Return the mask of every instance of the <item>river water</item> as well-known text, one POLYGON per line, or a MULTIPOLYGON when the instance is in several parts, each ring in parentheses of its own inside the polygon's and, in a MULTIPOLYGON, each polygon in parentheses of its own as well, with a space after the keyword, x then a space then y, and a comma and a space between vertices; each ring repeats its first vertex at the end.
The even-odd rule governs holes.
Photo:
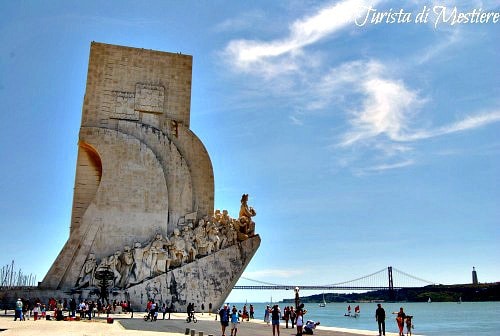
MULTIPOLYGON (((448 302, 444 303, 408 303, 381 303, 386 312, 386 332, 398 332, 394 316, 390 313, 397 312, 401 306, 407 315, 413 315, 414 334, 429 336, 441 335, 462 336, 489 336, 500 335, 500 302, 462 302, 461 304, 448 302)), ((347 311, 348 303, 327 303, 326 307, 320 307, 316 304, 304 304, 307 311, 305 320, 310 319, 316 321, 320 321, 322 326, 335 327, 376 331, 378 327, 374 317, 377 303, 351 303, 352 312, 357 304, 361 312, 358 318, 347 317, 343 316, 347 311)), ((254 303, 256 319, 263 319, 266 303, 254 303)), ((236 305, 239 310, 243 308, 243 303, 229 303, 236 305)), ((285 306, 290 304, 278 303, 282 311, 285 306)), ((247 302, 248 308, 251 302, 247 302)))

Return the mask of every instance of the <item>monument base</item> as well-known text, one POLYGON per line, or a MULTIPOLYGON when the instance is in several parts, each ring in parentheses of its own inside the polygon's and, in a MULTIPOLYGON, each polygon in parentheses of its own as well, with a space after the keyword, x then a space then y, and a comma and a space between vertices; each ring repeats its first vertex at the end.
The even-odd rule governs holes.
MULTIPOLYGON (((149 299, 161 306, 165 304, 172 307, 174 311, 186 311, 188 303, 194 303, 196 311, 201 311, 202 303, 207 311, 210 305, 215 309, 221 307, 260 245, 260 237, 256 235, 246 240, 189 263, 125 289, 111 289, 108 298, 110 302, 130 301, 131 306, 134 311, 143 311, 149 299)), ((61 289, 42 289, 38 287, 15 287, 0 290, 0 302, 10 308, 14 307, 15 301, 19 298, 28 299, 32 302, 39 300, 43 303, 47 303, 50 298, 61 300, 74 298, 78 302, 82 300, 90 300, 95 301, 99 299, 99 289, 94 287, 77 290, 71 288, 61 289)))

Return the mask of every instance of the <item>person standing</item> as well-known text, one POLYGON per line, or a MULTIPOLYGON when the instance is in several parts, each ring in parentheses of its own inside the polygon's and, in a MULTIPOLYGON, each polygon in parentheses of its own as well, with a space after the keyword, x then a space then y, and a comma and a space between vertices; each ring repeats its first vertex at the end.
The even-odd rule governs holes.
POLYGON ((73 298, 72 298, 69 303, 70 312, 70 316, 74 318, 76 315, 76 306, 77 308, 76 300, 73 298))
POLYGON ((279 306, 276 304, 275 304, 272 309, 271 313, 272 327, 273 332, 273 336, 276 336, 276 332, 277 330, 277 335, 280 336, 280 332, 279 327, 281 316, 281 312, 279 306))
POLYGON ((14 321, 18 320, 16 319, 19 318, 21 322, 23 320, 22 313, 23 303, 21 299, 22 298, 18 298, 15 305, 15 314, 14 321))
POLYGON ((377 304, 377 308, 375 314, 375 318, 378 324, 379 336, 385 335, 385 310, 383 309, 381 304, 377 304))
POLYGON ((38 303, 36 303, 33 309, 34 322, 35 320, 36 322, 39 318, 38 317, 40 309, 40 304, 38 303))
POLYGON ((303 316, 303 310, 301 309, 297 309, 296 312, 296 320, 297 336, 302 336, 303 330, 303 323, 304 325, 303 316))
POLYGON ((284 309, 284 317, 286 325, 287 330, 288 329, 288 325, 290 317, 290 310, 288 306, 287 305, 284 309))
POLYGON ((269 325, 270 319, 270 307, 268 304, 265 309, 264 316, 264 323, 265 321, 267 325, 269 325))
POLYGON ((167 310, 166 303, 163 303, 161 310, 163 316, 162 319, 165 320, 165 316, 167 312, 167 310))
POLYGON ((393 314, 397 314, 396 320, 399 330, 399 336, 404 336, 404 324, 406 317, 406 313, 405 315, 403 307, 400 307, 400 311, 398 312, 393 312, 393 314))
POLYGON ((227 304, 225 304, 223 308, 219 311, 220 320, 222 333, 222 336, 225 336, 225 332, 226 328, 229 324, 229 308, 227 304))

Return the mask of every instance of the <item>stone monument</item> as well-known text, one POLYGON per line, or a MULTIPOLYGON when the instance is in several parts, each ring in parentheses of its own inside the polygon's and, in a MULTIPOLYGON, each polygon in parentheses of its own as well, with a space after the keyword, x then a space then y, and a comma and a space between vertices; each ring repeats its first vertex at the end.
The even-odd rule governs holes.
MULTIPOLYGON (((242 195, 240 215, 234 220, 226 211, 214 210, 214 178, 210 158, 203 144, 190 129, 190 103, 192 68, 192 56, 92 42, 91 46, 79 141, 72 213, 69 238, 39 287, 29 289, 30 297, 73 297, 77 299, 96 299, 102 296, 99 286, 105 273, 110 300, 128 300, 138 309, 144 307, 148 298, 171 306, 176 310, 184 310, 188 303, 220 306, 227 296, 260 245, 260 238, 255 233, 255 225, 251 217, 256 215, 255 210, 247 205, 248 195, 242 195)), ((27 294, 22 292, 15 292, 15 297, 27 294)))

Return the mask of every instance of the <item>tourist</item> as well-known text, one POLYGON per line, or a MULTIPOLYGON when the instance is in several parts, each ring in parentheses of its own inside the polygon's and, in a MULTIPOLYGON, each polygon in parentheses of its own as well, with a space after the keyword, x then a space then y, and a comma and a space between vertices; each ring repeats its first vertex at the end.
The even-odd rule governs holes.
POLYGON ((238 314, 237 309, 234 305, 233 307, 230 315, 231 325, 231 336, 236 336, 238 328, 239 318, 239 312, 238 314))
POLYGON ((158 306, 152 299, 150 307, 150 314, 151 322, 152 322, 156 321, 158 314, 158 306))
POLYGON ((167 311, 166 303, 163 303, 161 310, 163 316, 162 319, 165 320, 165 316, 167 311))
POLYGON ((290 306, 289 309, 290 320, 291 324, 291 328, 293 329, 295 328, 295 324, 296 316, 295 310, 293 306, 290 306))
POLYGON ((412 333, 411 331, 413 327, 412 320, 413 316, 407 315, 406 316, 406 323, 407 331, 407 335, 411 335, 412 333))
POLYGON ((227 304, 225 304, 223 308, 219 311, 220 320, 222 333, 222 336, 225 336, 225 332, 226 328, 229 324, 229 308, 227 304))
POLYGON ((89 318, 87 319, 91 320, 92 317, 95 318, 95 312, 96 306, 94 302, 95 301, 90 301, 89 304, 89 309, 88 314, 89 318))
POLYGON ((75 300, 76 299, 72 298, 69 303, 70 312, 70 316, 74 318, 76 314, 76 309, 77 305, 75 300))
POLYGON ((34 321, 37 321, 39 318, 38 317, 40 309, 40 304, 39 303, 35 304, 35 305, 33 309, 33 313, 34 321))
POLYGON ((270 319, 270 307, 268 304, 265 309, 264 316, 264 322, 266 322, 268 326, 269 325, 270 319))
POLYGON ((250 306, 249 311, 250 315, 250 319, 254 319, 254 307, 251 303, 250 306))
POLYGON ((304 334, 311 335, 313 334, 313 329, 315 329, 318 324, 319 326, 320 322, 315 322, 311 320, 308 320, 304 326, 304 334))
POLYGON ((41 317, 42 319, 46 319, 46 306, 44 303, 41 308, 41 317))
POLYGON ((171 318, 171 313, 175 312, 174 311, 174 307, 172 303, 171 302, 168 308, 168 320, 172 319, 171 318))
POLYGON ((302 336, 303 328, 303 310, 301 309, 297 309, 296 314, 296 320, 297 336, 302 336))
POLYGON ((272 308, 271 313, 272 324, 273 336, 275 336, 277 332, 277 335, 279 336, 280 334, 279 326, 281 317, 281 312, 279 307, 276 303, 272 308))
POLYGON ((63 305, 62 300, 59 300, 56 306, 56 311, 55 313, 57 322, 58 321, 62 321, 64 319, 63 314, 63 305))
POLYGON ((84 301, 81 301, 78 308, 80 316, 80 319, 83 319, 85 315, 85 305, 84 301))
POLYGON ((391 314, 397 314, 396 320, 399 331, 399 336, 403 336, 404 334, 404 323, 406 318, 406 314, 404 312, 403 307, 401 307, 399 312, 394 312, 391 314))
POLYGON ((23 320, 22 313, 23 303, 21 299, 22 298, 18 298, 15 305, 15 316, 14 321, 16 321, 18 317, 19 318, 21 322, 23 320))
POLYGON ((187 307, 187 312, 188 318, 191 322, 193 320, 194 316, 195 307, 194 303, 189 303, 187 307))
POLYGON ((243 308, 242 319, 242 320, 247 319, 245 320, 249 321, 249 317, 247 308, 246 303, 243 308))
POLYGON ((285 323, 286 323, 286 327, 288 330, 288 325, 290 317, 290 310, 289 306, 286 306, 284 309, 284 314, 283 312, 285 323))
POLYGON ((28 320, 29 320, 29 309, 27 301, 24 301, 23 304, 22 311, 22 315, 23 321, 25 321, 27 316, 28 320))
POLYGON ((383 309, 381 303, 377 304, 378 309, 377 307, 375 314, 375 318, 378 324, 379 336, 385 335, 385 310, 383 309))

